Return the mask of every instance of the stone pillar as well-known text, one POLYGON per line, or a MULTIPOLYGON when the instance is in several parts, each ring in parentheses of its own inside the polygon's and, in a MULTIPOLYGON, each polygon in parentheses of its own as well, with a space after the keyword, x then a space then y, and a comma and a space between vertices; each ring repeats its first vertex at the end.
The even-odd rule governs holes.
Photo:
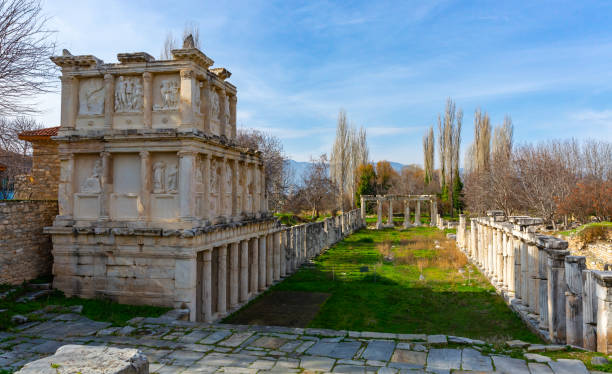
POLYGON ((239 273, 240 269, 239 264, 239 242, 235 242, 230 244, 230 283, 229 287, 230 293, 230 308, 233 309, 238 306, 239 296, 239 273))
POLYGON ((74 189, 73 187, 74 183, 74 173, 75 165, 74 156, 71 152, 70 154, 64 154, 60 155, 60 182, 58 188, 58 199, 59 219, 65 219, 69 220, 73 218, 73 207, 74 199, 73 195, 74 189))
POLYGON ((412 226, 410 222, 410 200, 405 200, 404 203, 404 218, 403 227, 406 229, 412 226))
POLYGON ((259 210, 263 216, 268 210, 266 185, 265 174, 265 173, 263 165, 260 165, 258 168, 259 173, 261 182, 261 186, 260 193, 261 191, 260 201, 260 205, 259 210))
POLYGON ((79 78, 69 76, 61 75, 61 95, 62 99, 61 104, 61 128, 72 130, 76 127, 76 119, 78 112, 79 78))
POLYGON ((539 284, 538 280, 539 276, 538 253, 538 249, 533 242, 529 242, 528 247, 528 267, 529 271, 528 280, 528 284, 527 289, 529 290, 528 303, 529 308, 528 309, 531 313, 535 313, 538 309, 538 304, 539 284))
POLYGON ((218 276, 217 283, 218 287, 217 294, 218 298, 217 303, 218 318, 224 316, 227 310, 227 249, 227 245, 223 245, 218 248, 218 276))
POLYGON ((430 218, 431 218, 430 226, 435 227, 437 226, 437 214, 438 216, 437 207, 437 202, 434 200, 430 200, 431 208, 430 218))
POLYGON ((259 285, 259 243, 259 238, 255 237, 250 240, 250 249, 252 257, 250 263, 251 267, 250 276, 250 292, 253 296, 258 293, 259 285))
POLYGON ((266 288, 266 279, 267 281, 266 272, 266 264, 267 258, 266 249, 266 235, 259 237, 259 290, 263 292, 266 288))
POLYGON ((218 216, 227 217, 226 202, 226 175, 227 171, 226 164, 226 159, 221 157, 218 161, 220 173, 218 183, 218 216))
POLYGON ((471 219, 470 240, 470 250, 472 258, 472 260, 477 262, 478 263, 478 229, 477 224, 475 219, 471 219))
POLYGON ((391 199, 389 199, 389 203, 388 220, 388 225, 390 226, 394 226, 393 219, 393 200, 391 199))
POLYGON ((143 123, 145 128, 152 128, 152 120, 153 98, 153 87, 152 81, 153 75, 149 72, 144 72, 143 75, 143 123))
POLYGON ((252 204, 251 209, 252 207, 252 214, 259 217, 260 202, 261 192, 260 193, 261 186, 261 182, 260 177, 258 172, 258 168, 256 164, 252 164, 252 181, 253 185, 252 204))
POLYGON ((212 314, 212 257, 212 249, 208 249, 203 252, 202 291, 202 312, 204 315, 204 321, 209 323, 213 321, 212 314))
POLYGON ((361 216, 364 221, 365 221, 366 213, 366 203, 362 195, 360 198, 360 206, 361 216))
POLYGON ((273 280, 276 281, 280 280, 281 276, 281 235, 279 231, 273 234, 274 257, 274 273, 273 280))
POLYGON ((217 88, 217 93, 219 97, 219 109, 220 119, 219 117, 220 135, 229 138, 229 132, 228 125, 225 114, 227 109, 226 108, 226 92, 224 88, 217 88))
POLYGON ((239 300, 242 304, 248 300, 249 290, 249 241, 247 240, 242 240, 240 243, 240 285, 239 300))
POLYGON ((583 293, 582 302, 583 300, 583 347, 593 351, 597 350, 597 323, 598 313, 597 282, 593 271, 589 270, 583 270, 582 276, 584 280, 583 293))
POLYGON ((535 310, 535 314, 539 314, 540 324, 540 329, 549 330, 549 309, 548 305, 549 289, 549 272, 548 255, 545 249, 539 246, 538 247, 538 275, 536 279, 536 290, 537 294, 534 306, 535 310))
POLYGON ((579 346, 583 346, 583 304, 582 300, 583 290, 583 272, 586 268, 586 258, 582 256, 565 256, 565 282, 567 286, 567 291, 565 292, 566 302, 565 320, 566 330, 566 343, 572 345, 579 346))
POLYGON ((497 239, 496 246, 497 259, 496 266, 497 279, 497 283, 500 288, 503 288, 505 280, 504 277, 504 239, 505 233, 499 228, 495 230, 497 234, 496 239, 497 239))
POLYGON ((230 160, 230 164, 232 173, 231 194, 231 215, 237 222, 239 214, 238 197, 238 185, 240 177, 239 172, 239 168, 238 161, 234 160, 230 160))
MULTIPOLYGON (((104 109, 104 127, 107 129, 111 129, 113 124, 114 106, 114 76, 108 73, 104 75, 105 94, 104 109)), ((146 84, 145 87, 145 94, 146 92, 146 84)))
POLYGON ((465 242, 466 219, 466 218, 465 214, 460 214, 459 217, 459 224, 456 237, 459 245, 460 249, 464 250, 466 249, 465 242))
POLYGON ((243 216, 247 215, 248 211, 247 205, 248 199, 248 163, 245 161, 240 162, 241 168, 242 191, 241 192, 241 212, 243 216))
MULTIPOLYGON (((516 261, 520 261, 520 258, 515 258, 515 253, 514 238, 510 233, 506 234, 507 242, 507 255, 508 253, 507 262, 507 272, 506 270, 507 277, 506 281, 508 289, 508 293, 511 298, 514 298, 515 294, 516 286, 515 282, 516 276, 517 265, 516 261)), ((519 252, 516 250, 517 254, 519 252)))
POLYGON ((230 113, 229 134, 229 138, 231 139, 235 139, 236 137, 236 115, 237 99, 236 95, 231 94, 233 95, 229 95, 229 103, 230 107, 229 109, 230 113))
POLYGON ((530 282, 529 273, 529 259, 528 246, 526 242, 521 237, 520 244, 521 270, 521 301, 524 306, 529 306, 529 280, 530 282))
POLYGON ((193 127, 195 118, 194 113, 193 106, 195 90, 196 89, 194 72, 190 69, 182 69, 180 72, 180 102, 179 106, 181 122, 179 127, 193 127))
POLYGON ((210 219, 210 199, 211 187, 210 183, 211 179, 211 160, 210 155, 204 154, 202 155, 203 167, 203 194, 204 198, 202 200, 201 214, 203 219, 208 220, 210 219))
POLYGON ((414 225, 417 226, 421 226, 420 206, 421 201, 417 199, 416 203, 415 214, 415 218, 414 225))
POLYGON ((280 277, 284 277, 286 276, 288 272, 287 265, 287 248, 288 242, 287 238, 288 230, 284 229, 280 232, 280 277))
POLYGON ((266 288, 273 284, 274 274, 274 251, 273 234, 268 234, 266 237, 266 288))
POLYGON ((140 170, 141 188, 140 195, 141 205, 142 209, 139 209, 139 219, 147 222, 150 218, 150 210, 151 183, 151 166, 150 153, 147 151, 142 151, 139 153, 141 164, 140 170))
POLYGON ((548 270, 548 315, 550 339, 554 342, 563 343, 566 341, 566 314, 565 312, 566 308, 565 291, 566 293, 565 274, 565 257, 569 255, 569 251, 561 250, 547 249, 548 259, 547 258, 548 270))
POLYGON ((382 227, 382 201, 379 199, 377 199, 377 222, 376 227, 377 229, 381 229, 382 227))
POLYGON ((606 271, 592 271, 597 284, 596 288, 597 304, 597 329, 596 333, 597 343, 597 351, 607 354, 612 354, 612 272, 606 271))
MULTIPOLYGON (((105 151, 106 152, 101 152, 100 157, 102 161, 101 185, 102 191, 100 197, 100 220, 105 221, 110 220, 110 215, 109 211, 110 205, 110 195, 113 189, 113 187, 111 157, 112 157, 110 153, 105 151)), ((141 199, 143 202, 143 206, 145 210, 144 214, 146 215, 146 207, 145 203, 148 202, 148 196, 144 189, 145 185, 142 180, 143 173, 146 173, 146 162, 143 166, 143 162, 142 154, 144 153, 148 156, 148 152, 143 152, 141 152, 141 199)))

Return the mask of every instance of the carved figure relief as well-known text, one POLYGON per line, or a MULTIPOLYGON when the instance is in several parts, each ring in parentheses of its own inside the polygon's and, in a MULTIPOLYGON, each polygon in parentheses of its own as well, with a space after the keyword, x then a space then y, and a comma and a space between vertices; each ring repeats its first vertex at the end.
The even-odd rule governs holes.
POLYGON ((105 94, 104 89, 104 81, 101 79, 87 79, 82 81, 79 88, 79 114, 86 115, 98 115, 103 114, 104 106, 104 98, 105 94))
POLYGON ((219 103, 219 96, 217 92, 213 90, 212 92, 211 99, 211 111, 212 119, 219 119, 220 108, 219 103))
POLYGON ((89 177, 82 183, 81 188, 81 192, 86 193, 91 193, 93 194, 101 192, 101 187, 100 178, 102 171, 102 164, 100 159, 96 160, 92 169, 92 173, 90 177, 89 177))
POLYGON ((178 171, 176 165, 170 165, 168 169, 166 177, 167 187, 168 193, 176 193, 178 189, 177 187, 178 183, 177 177, 178 175, 178 171))
POLYGON ((229 97, 227 96, 225 96, 224 115, 224 123, 229 124, 230 120, 230 112, 229 101, 229 97))
POLYGON ((143 89, 141 81, 139 77, 130 77, 120 76, 116 83, 115 90, 115 112, 138 112, 142 111, 143 101, 143 89))
POLYGON ((211 182, 210 189, 211 193, 216 194, 218 189, 217 182, 218 171, 217 168, 217 162, 214 158, 211 162, 211 179, 210 184, 211 182))
POLYGON ((202 166, 195 168, 195 182, 198 184, 202 184, 203 182, 203 175, 202 166))
POLYGON ((178 109, 179 99, 179 94, 180 86, 178 80, 167 79, 169 80, 162 80, 160 86, 161 100, 161 104, 156 104, 154 107, 155 110, 174 110, 178 109))
POLYGON ((165 193, 165 163, 162 161, 157 161, 153 166, 153 193, 165 193))

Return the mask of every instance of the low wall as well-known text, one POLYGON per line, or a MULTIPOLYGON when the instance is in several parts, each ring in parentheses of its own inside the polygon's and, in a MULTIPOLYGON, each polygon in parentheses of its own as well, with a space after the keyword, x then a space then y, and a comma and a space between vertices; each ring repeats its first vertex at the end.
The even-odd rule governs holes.
POLYGON ((51 273, 52 260, 51 251, 51 236, 43 233, 43 228, 52 224, 53 219, 58 213, 57 201, 42 201, 0 201, 0 283, 16 284, 51 273))
POLYGON ((523 216, 505 218, 503 211, 488 211, 486 217, 472 218, 469 230, 466 216, 461 214, 457 235, 457 244, 473 264, 477 265, 506 300, 535 333, 547 341, 575 346, 606 353, 612 353, 612 301, 612 272, 587 269, 585 256, 570 256, 567 241, 551 236, 536 234, 534 226, 542 223, 542 219, 523 216))

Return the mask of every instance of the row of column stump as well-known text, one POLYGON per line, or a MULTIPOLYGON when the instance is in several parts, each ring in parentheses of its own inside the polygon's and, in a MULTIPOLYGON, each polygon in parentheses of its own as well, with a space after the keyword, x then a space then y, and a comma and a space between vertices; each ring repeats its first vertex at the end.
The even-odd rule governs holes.
POLYGON ((612 352, 612 272, 586 269, 586 257, 570 255, 567 241, 551 236, 535 233, 535 226, 542 224, 542 219, 524 216, 506 217, 502 211, 488 211, 486 217, 472 218, 468 229, 466 215, 460 215, 457 237, 457 245, 490 281, 533 331, 545 340, 550 342, 575 346, 608 354, 612 352))

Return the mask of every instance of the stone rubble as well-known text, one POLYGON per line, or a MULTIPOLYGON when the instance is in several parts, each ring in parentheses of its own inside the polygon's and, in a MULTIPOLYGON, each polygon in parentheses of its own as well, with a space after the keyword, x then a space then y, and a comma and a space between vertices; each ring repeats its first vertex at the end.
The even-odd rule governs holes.
POLYGON ((556 360, 534 353, 525 353, 525 359, 506 357, 503 352, 494 353, 492 346, 482 341, 459 337, 442 335, 403 334, 328 330, 324 329, 208 324, 161 318, 133 318, 126 327, 111 327, 109 323, 95 322, 77 314, 44 312, 39 315, 42 320, 19 325, 10 332, 0 332, 0 369, 17 370, 28 363, 52 355, 59 347, 77 344, 96 349, 121 348, 141 352, 150 361, 149 374, 181 373, 185 374, 206 373, 309 373, 322 372, 329 373, 508 373, 517 374, 554 373, 589 373, 581 361, 561 359, 556 360))

